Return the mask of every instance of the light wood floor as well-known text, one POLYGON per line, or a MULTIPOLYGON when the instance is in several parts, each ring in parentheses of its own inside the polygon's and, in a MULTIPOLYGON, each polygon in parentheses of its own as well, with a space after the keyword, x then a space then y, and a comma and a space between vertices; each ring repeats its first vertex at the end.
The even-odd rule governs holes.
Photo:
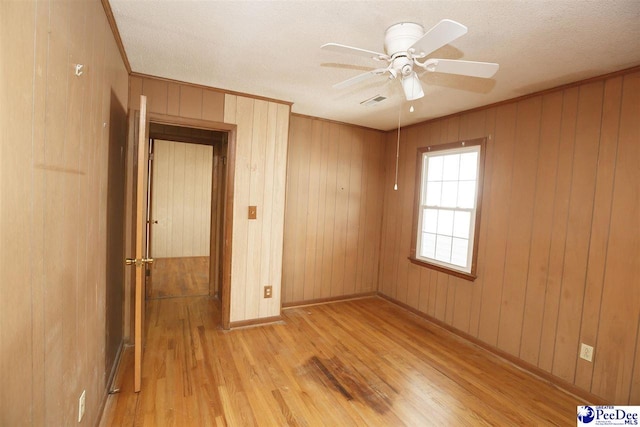
POLYGON ((388 426, 575 425, 578 399, 510 365, 482 350, 379 298, 373 298, 284 310, 284 323, 227 331, 218 328, 219 313, 216 300, 204 297, 153 300, 148 302, 148 339, 144 357, 142 390, 138 395, 132 392, 132 368, 129 360, 124 362, 121 393, 109 397, 101 426, 205 426, 216 425, 239 426, 388 426))
POLYGON ((150 290, 148 298, 158 298, 209 295, 209 257, 180 257, 178 258, 156 258, 152 264, 150 290))

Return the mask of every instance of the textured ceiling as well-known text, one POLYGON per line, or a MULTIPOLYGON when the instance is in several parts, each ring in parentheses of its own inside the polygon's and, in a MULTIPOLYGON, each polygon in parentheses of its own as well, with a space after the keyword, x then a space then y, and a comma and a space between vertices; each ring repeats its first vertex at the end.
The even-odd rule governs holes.
POLYGON ((640 0, 557 1, 223 1, 109 0, 132 70, 136 72, 291 102, 293 112, 385 130, 397 128, 399 107, 403 126, 618 70, 640 65, 640 0), (500 64, 499 72, 491 80, 432 73, 422 75, 425 97, 412 103, 416 112, 409 113, 399 82, 377 77, 343 90, 332 89, 333 84, 381 65, 368 58, 320 50, 322 43, 334 42, 383 52, 384 30, 397 22, 418 22, 428 29, 444 18, 456 20, 470 28, 467 34, 435 52, 430 57, 496 62, 500 64), (373 106, 361 106, 360 102, 379 94, 389 98, 373 106))

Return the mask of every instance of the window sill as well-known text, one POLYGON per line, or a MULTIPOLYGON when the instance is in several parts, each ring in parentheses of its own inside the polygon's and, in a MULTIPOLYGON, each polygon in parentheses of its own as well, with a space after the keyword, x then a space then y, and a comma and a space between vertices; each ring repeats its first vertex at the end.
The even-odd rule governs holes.
POLYGON ((448 274, 470 281, 474 281, 478 277, 474 274, 466 273, 444 267, 434 264, 429 263, 410 256, 408 258, 411 263, 424 267, 448 274))

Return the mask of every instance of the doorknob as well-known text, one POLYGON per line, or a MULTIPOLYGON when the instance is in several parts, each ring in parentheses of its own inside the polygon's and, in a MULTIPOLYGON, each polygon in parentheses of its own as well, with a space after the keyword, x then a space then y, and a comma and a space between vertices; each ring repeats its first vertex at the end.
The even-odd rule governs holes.
POLYGON ((154 260, 151 258, 133 259, 135 258, 126 258, 125 261, 126 265, 132 265, 141 266, 144 264, 152 264, 154 260))

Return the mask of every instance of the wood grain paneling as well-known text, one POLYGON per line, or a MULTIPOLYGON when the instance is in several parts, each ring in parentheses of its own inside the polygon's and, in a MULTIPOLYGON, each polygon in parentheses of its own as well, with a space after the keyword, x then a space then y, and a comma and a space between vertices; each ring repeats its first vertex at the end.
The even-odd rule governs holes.
POLYGON ((129 92, 130 108, 135 110, 139 108, 139 95, 146 95, 149 103, 148 108, 151 113, 195 119, 200 119, 215 122, 223 122, 224 116, 224 92, 217 90, 191 85, 148 76, 140 76, 135 74, 130 77, 130 88, 129 92))
POLYGON ((231 280, 231 322, 280 316, 280 306, 282 275, 283 232, 286 162, 290 106, 283 104, 233 95, 225 95, 224 122, 237 125, 233 203, 233 234, 231 280), (257 219, 249 221, 247 211, 249 205, 257 206, 257 219), (269 300, 262 297, 264 285, 272 285, 273 295, 269 300))
POLYGON ((368 129, 294 115, 290 127, 285 219, 283 270, 283 304, 292 304, 321 299, 365 293, 377 290, 377 269, 379 256, 382 201, 381 191, 384 143, 384 133, 368 129))
POLYGON ((640 308, 640 287, 638 283, 640 276, 640 193, 640 143, 640 73, 624 76, 621 101, 618 108, 620 112, 619 131, 611 205, 611 210, 600 314, 595 352, 595 362, 592 383, 592 392, 605 396, 616 402, 640 405, 640 393, 638 380, 640 368, 637 355, 640 308))
POLYGON ((578 96, 578 88, 574 87, 563 91, 562 111, 560 121, 560 139, 557 166, 557 173, 554 191, 554 207, 552 225, 552 232, 545 299, 538 366, 546 371, 552 371, 556 335, 562 273, 564 265, 564 255, 566 247, 566 238, 568 223, 568 207, 571 188, 571 178, 573 166, 573 155, 575 144, 575 132, 578 96))
POLYGON ((519 354, 521 328, 523 317, 529 261, 534 200, 536 191, 537 162, 544 159, 538 159, 541 101, 541 96, 519 102, 516 120, 517 124, 515 138, 519 145, 514 152, 512 174, 510 178, 511 184, 509 220, 505 225, 508 236, 504 264, 504 269, 498 338, 498 347, 512 354, 519 354))
MULTIPOLYGON (((236 322, 278 316, 280 312, 280 302, 286 163, 290 105, 274 101, 227 94, 212 88, 133 74, 130 79, 130 100, 132 108, 136 108, 136 99, 141 93, 151 97, 154 93, 161 100, 157 103, 150 102, 150 113, 168 114, 164 121, 170 122, 170 115, 186 119, 201 119, 211 123, 237 124, 234 182, 233 199, 233 221, 231 289, 231 321, 236 322), (250 222, 247 218, 248 205, 258 205, 258 219, 250 222), (263 299, 262 286, 273 285, 273 298, 263 299), (153 94, 149 96, 148 90, 152 90, 153 94)), ((217 289, 215 283, 212 292, 217 289)))
POLYGON ((0 173, 0 402, 0 425, 76 425, 78 397, 86 389, 86 411, 82 425, 96 425, 106 390, 112 352, 105 354, 105 346, 119 345, 108 341, 106 303, 107 285, 118 286, 107 273, 107 254, 119 245, 118 227, 107 221, 108 209, 114 201, 107 198, 122 181, 109 176, 110 140, 113 145, 112 166, 120 168, 122 140, 117 140, 126 126, 123 118, 127 107, 127 73, 101 3, 97 1, 80 2, 1 2, 0 7, 0 50, 2 57, 0 173), (75 76, 72 65, 84 64, 84 75, 75 76), (110 230, 115 241, 107 241, 110 230))
POLYGON ((596 174, 597 170, 598 151, 601 123, 602 97, 603 82, 595 82, 579 88, 574 154, 569 203, 568 223, 560 299, 554 356, 552 373, 570 382, 574 381, 575 369, 579 345, 580 316, 574 314, 583 310, 584 286, 587 268, 587 262, 590 243, 596 174))
POLYGON ((638 351, 640 252, 639 176, 640 106, 639 72, 631 72, 588 82, 488 108, 416 125, 401 132, 400 189, 394 193, 395 132, 389 132, 386 139, 384 187, 385 197, 379 277, 379 292, 511 355, 608 402, 638 405, 640 396, 638 351), (488 136, 478 261, 478 278, 472 283, 423 268, 420 272, 411 271, 407 258, 409 251, 405 200, 413 195, 414 183, 402 177, 414 174, 415 146, 488 136), (579 359, 579 345, 582 341, 595 347, 593 364, 579 359))
POLYGON ((154 151, 151 208, 152 221, 151 256, 164 258, 181 257, 209 256, 210 246, 213 146, 183 143, 161 140, 154 140, 154 151))
POLYGON ((491 176, 491 189, 484 187, 483 192, 490 192, 490 205, 483 205, 482 217, 486 215, 490 218, 487 227, 487 255, 483 266, 478 265, 477 269, 484 277, 480 314, 478 336, 481 340, 496 346, 499 328, 500 311, 498 305, 502 298, 504 267, 504 260, 506 255, 507 235, 507 230, 505 226, 508 222, 510 207, 512 164, 514 149, 514 140, 517 109, 516 105, 505 105, 497 108, 496 115, 495 133, 492 139, 487 145, 492 145, 494 149, 492 170, 485 170, 485 176, 491 176))
MULTIPOLYGON (((609 236, 609 226, 611 219, 611 202, 613 195, 613 185, 616 160, 620 119, 620 106, 622 91, 622 78, 618 77, 607 81, 604 88, 605 92, 602 116, 602 124, 598 160, 598 165, 593 216, 592 234, 589 252, 588 268, 586 275, 584 308, 582 314, 580 341, 593 346, 597 340, 600 309, 603 287, 603 281, 609 236)), ((593 364, 578 358, 575 382, 582 388, 589 388, 592 379, 593 364)))
POLYGON ((531 245, 526 287, 525 303, 523 313, 522 339, 520 345, 520 357, 527 362, 536 365, 538 361, 544 311, 544 302, 549 265, 549 258, 552 236, 554 192, 549 190, 554 188, 557 175, 557 171, 562 100, 562 92, 558 92, 546 95, 542 98, 539 149, 536 176, 536 189, 533 212, 533 220, 531 236, 531 245))

